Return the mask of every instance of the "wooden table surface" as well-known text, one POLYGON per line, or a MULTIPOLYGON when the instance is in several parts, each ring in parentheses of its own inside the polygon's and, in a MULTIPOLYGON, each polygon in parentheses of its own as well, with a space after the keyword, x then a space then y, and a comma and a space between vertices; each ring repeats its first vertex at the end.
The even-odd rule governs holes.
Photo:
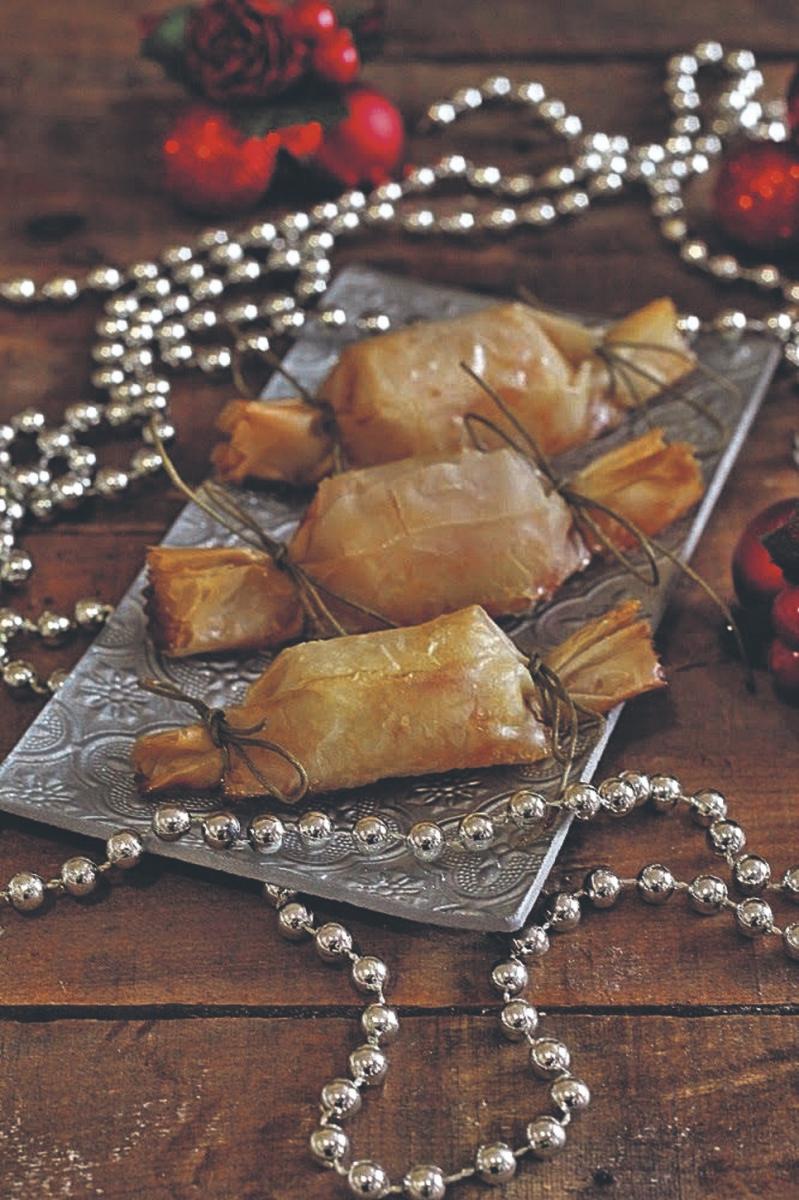
MULTIPOLYGON (((94 905, 68 903, 29 920, 6 914, 0 948, 0 1192, 3 1197, 197 1198, 205 1200, 328 1200, 342 1186, 310 1164, 305 1153, 320 1085, 343 1070, 357 1011, 347 980, 282 940, 255 889, 200 871, 153 862, 94 905)), ((742 944, 730 924, 627 903, 612 915, 587 916, 582 932, 559 943, 535 978, 535 998, 573 1048, 577 1071, 590 1081, 595 1100, 559 1161, 521 1169, 507 1197, 646 1200, 799 1196, 795 1124, 798 1060, 797 971, 776 946, 742 944)), ((4 0, 0 17, 0 129, 2 133, 2 273, 44 276, 106 259, 124 263, 196 232, 199 223, 175 211, 159 186, 155 145, 181 98, 152 65, 136 59, 135 18, 151 0, 80 0, 50 5, 4 0), (49 241, 36 218, 65 212, 76 216, 70 235, 49 241)), ((769 88, 780 94, 799 49, 799 27, 788 3, 597 0, 590 4, 392 0, 387 53, 368 73, 415 119, 433 98, 497 70, 540 80, 597 128, 626 132, 634 141, 661 137, 667 113, 660 90, 664 56, 707 36, 761 51, 769 88)), ((346 912, 357 939, 389 960, 404 1027, 382 1097, 372 1095, 354 1127, 355 1146, 376 1154, 396 1176, 412 1161, 464 1162, 481 1138, 515 1137, 546 1096, 514 1049, 497 1050, 496 1005, 486 973, 500 949, 491 940, 346 912)), ((681 586, 659 639, 671 679, 670 690, 628 706, 603 767, 675 771, 689 788, 712 784, 727 793, 751 840, 782 872, 799 846, 796 815, 798 711, 777 702, 765 676, 753 700, 717 643, 714 614, 697 590, 681 586)), ((472 244, 376 235, 353 244, 341 255, 432 280, 507 292, 524 283, 548 303, 618 314, 663 292, 685 309, 709 314, 723 303, 763 310, 763 298, 691 275, 657 236, 642 196, 632 194, 567 227, 472 244)), ((26 538, 37 568, 19 603, 29 613, 94 594, 115 602, 179 506, 177 496, 161 480, 113 509, 103 504, 26 538)), ((89 301, 65 312, 28 316, 0 312, 1 416, 33 403, 52 413, 88 393, 88 350, 97 308, 89 301)), ((799 419, 791 380, 776 381, 699 548, 695 565, 727 595, 730 550, 745 519, 766 503, 799 492, 788 444, 799 419)), ((576 880, 590 863, 610 861, 627 873, 662 858, 688 877, 711 864, 702 838, 692 826, 642 812, 626 823, 574 831, 558 870, 576 880)), ((482 160, 524 166, 537 141, 524 121, 497 111, 434 141, 413 140, 411 156, 420 163, 451 146, 482 160)), ((192 377, 176 389, 180 465, 196 480, 206 464, 214 415, 230 390, 192 377)), ((24 867, 49 873, 86 842, 9 819, 0 836, 0 880, 24 867)), ((0 745, 9 750, 40 706, 1 695, 0 745)), ((60 651, 33 652, 39 664, 72 663, 82 648, 76 643, 60 651)), ((484 1193, 475 1184, 459 1191, 466 1200, 484 1193)))

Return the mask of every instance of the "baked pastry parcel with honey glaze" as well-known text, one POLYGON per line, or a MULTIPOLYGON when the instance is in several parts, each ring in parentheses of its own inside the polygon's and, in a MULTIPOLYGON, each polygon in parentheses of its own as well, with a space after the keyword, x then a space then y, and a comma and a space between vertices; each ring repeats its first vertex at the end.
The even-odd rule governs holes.
POLYGON ((420 323, 345 347, 319 392, 320 407, 291 396, 269 402, 235 400, 223 409, 218 427, 229 439, 215 448, 213 459, 221 479, 237 483, 247 478, 313 485, 331 469, 336 439, 349 466, 367 466, 413 456, 448 455, 471 443, 463 417, 471 411, 504 425, 486 391, 460 368, 464 362, 499 398, 548 456, 556 455, 586 443, 620 422, 626 412, 639 406, 694 369, 696 361, 678 329, 676 308, 671 300, 662 297, 606 328, 592 328, 520 302, 504 303, 450 319, 420 323))
MULTIPOLYGON (((473 448, 441 460, 410 459, 342 473, 323 480, 288 548, 288 555, 324 593, 328 607, 348 633, 381 626, 378 619, 333 597, 341 597, 380 614, 389 623, 408 626, 477 602, 493 617, 518 613, 551 596, 567 578, 585 567, 601 546, 576 519, 574 510, 522 453, 508 447, 484 452, 473 448)), ((276 647, 301 636, 305 622, 298 584, 267 554, 251 548, 157 548, 148 550, 150 628, 157 646, 169 657, 276 647)), ((699 464, 686 443, 666 443, 661 430, 653 430, 599 457, 569 481, 569 489, 613 509, 651 537, 688 511, 701 497, 703 486, 699 464)), ((634 540, 626 529, 598 511, 593 518, 616 547, 629 550, 634 540)))
MULTIPOLYGON (((419 625, 304 643, 284 649, 250 687, 242 704, 226 711, 227 726, 245 731, 262 730, 265 738, 302 764, 310 792, 326 792, 357 787, 385 778, 431 774, 450 770, 532 762, 547 757, 554 747, 541 692, 524 655, 481 607, 473 605, 419 625)), ((595 714, 605 713, 619 702, 663 685, 663 676, 652 644, 649 623, 639 615, 637 602, 629 601, 579 629, 543 659, 575 704, 595 714)), ((147 795, 179 791, 209 791, 220 787, 231 798, 277 793, 292 795, 296 774, 284 755, 249 742, 246 757, 230 752, 227 764, 206 723, 140 736, 133 750, 133 763, 140 788, 147 795)))

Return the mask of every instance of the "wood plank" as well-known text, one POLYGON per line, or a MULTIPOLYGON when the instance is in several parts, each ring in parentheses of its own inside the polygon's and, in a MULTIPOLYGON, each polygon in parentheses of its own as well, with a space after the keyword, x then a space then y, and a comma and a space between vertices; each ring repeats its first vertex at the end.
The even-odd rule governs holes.
MULTIPOLYGON (((306 1147, 321 1084, 345 1070, 346 1055, 357 1037, 352 1019, 302 1018, 116 1022, 73 1020, 34 1024, 0 1023, 2 1123, 0 1130, 0 1176, 5 1196, 112 1196, 117 1200, 205 1197, 244 1200, 330 1200, 345 1193, 341 1183, 309 1162, 306 1147)), ((550 1164, 523 1163, 509 1194, 516 1200, 597 1200, 610 1195, 632 1200, 755 1200, 790 1200, 799 1188, 790 1103, 774 1101, 789 1095, 794 1081, 798 1017, 727 1016, 704 1019, 567 1016, 541 1022, 571 1045, 575 1069, 594 1090, 594 1105, 572 1124, 565 1154, 550 1164)), ((406 1018, 404 1035, 390 1050, 392 1066, 382 1092, 373 1091, 348 1127, 356 1154, 377 1156, 396 1180, 412 1161, 438 1161, 448 1171, 468 1161, 481 1139, 507 1138, 521 1145, 526 1120, 549 1108, 546 1085, 532 1079, 522 1047, 500 1044, 493 1016, 406 1018)), ((468 1183, 456 1192, 465 1200, 484 1196, 484 1186, 468 1183)))

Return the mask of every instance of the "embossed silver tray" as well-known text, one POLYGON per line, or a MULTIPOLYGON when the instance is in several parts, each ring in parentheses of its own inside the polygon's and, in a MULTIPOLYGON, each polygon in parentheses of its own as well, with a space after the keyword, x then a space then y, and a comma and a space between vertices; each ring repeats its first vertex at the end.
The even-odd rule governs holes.
MULTIPOLYGON (((95 643, 0 768, 0 809, 102 839, 122 825, 148 830, 153 804, 138 797, 130 765, 131 744, 140 733, 188 722, 190 710, 140 691, 135 681, 156 669, 142 606, 144 579, 140 574, 95 643)), ((290 833, 278 854, 262 858, 244 842, 228 852, 206 848, 198 832, 175 844, 148 842, 155 853, 419 921, 487 930, 513 930, 522 924, 552 867, 569 825, 564 821, 533 842, 504 829, 492 851, 475 855, 451 850, 434 865, 419 864, 399 846, 372 860, 356 853, 349 834, 339 834, 323 850, 309 851, 290 833)), ((667 532, 668 544, 688 557, 696 544, 756 412, 779 356, 775 345, 751 336, 733 347, 716 337, 702 340, 700 358, 737 385, 737 397, 699 374, 610 436, 565 460, 576 466, 650 424, 662 425, 672 437, 689 439, 705 456, 706 494, 698 512, 667 532), (719 431, 684 400, 698 397, 724 420, 728 433, 723 447, 711 453, 719 431)), ((378 810, 393 828, 405 831, 421 816, 449 824, 472 810, 492 811, 511 790, 524 782, 544 791, 555 787, 558 773, 549 763, 529 767, 455 773, 434 778, 394 781, 312 803, 332 807, 343 824, 378 810)), ((656 623, 665 607, 670 571, 664 568, 662 587, 655 593, 634 583, 614 565, 595 565, 565 586, 551 604, 506 626, 522 647, 555 644, 581 622, 610 608, 623 597, 636 593, 656 623)), ((357 316, 375 309, 388 312, 394 325, 476 309, 490 302, 488 297, 418 283, 354 266, 342 272, 327 295, 347 311, 349 329, 357 316)), ((169 671, 182 688, 220 706, 240 699, 248 683, 260 673, 266 659, 257 657, 172 663, 169 671)), ((311 389, 328 373, 344 337, 312 323, 287 359, 293 371, 311 389)), ((167 544, 190 545, 230 542, 230 535, 192 505, 187 507, 167 534, 167 544)), ((268 530, 283 537, 295 526, 302 507, 300 500, 248 493, 246 497, 268 530)), ((585 779, 592 775, 620 712, 613 712, 599 741, 582 746, 578 770, 585 779)), ((214 801, 199 798, 190 805, 197 810, 214 808, 214 801)), ((267 394, 278 395, 284 386, 277 381, 267 394)))

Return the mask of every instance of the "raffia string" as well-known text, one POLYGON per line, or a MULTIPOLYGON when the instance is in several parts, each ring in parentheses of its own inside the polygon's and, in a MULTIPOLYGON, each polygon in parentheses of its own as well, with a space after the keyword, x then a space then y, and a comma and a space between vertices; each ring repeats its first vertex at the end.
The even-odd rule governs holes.
POLYGON ((273 537, 221 486, 208 480, 198 489, 191 488, 181 476, 167 451, 153 421, 150 426, 153 442, 161 456, 165 470, 170 480, 179 491, 214 520, 250 546, 266 552, 278 568, 287 574, 295 585, 306 617, 315 633, 323 636, 326 628, 337 636, 344 636, 349 632, 330 609, 328 600, 358 612, 387 628, 394 627, 394 622, 372 608, 345 597, 313 579, 303 567, 292 559, 285 543, 273 537))
POLYGON ((733 636, 744 667, 746 686, 751 693, 755 691, 754 677, 741 632, 729 607, 716 590, 697 572, 666 546, 643 531, 637 524, 602 502, 578 492, 558 476, 551 462, 541 449, 536 439, 525 427, 493 388, 465 362, 461 362, 461 367, 491 399, 501 414, 518 436, 518 440, 489 418, 477 413, 466 413, 464 421, 475 448, 482 450, 487 448, 475 435, 474 426, 482 426, 498 437, 528 461, 532 467, 543 475, 554 491, 558 492, 571 509, 576 527, 587 542, 586 531, 599 542, 624 569, 640 582, 650 587, 658 587, 660 580, 658 556, 664 557, 702 589, 720 611, 730 632, 733 636), (646 560, 646 571, 642 569, 612 541, 593 517, 592 512, 603 514, 630 535, 646 560))
POLYGON ((170 680, 151 678, 139 679, 139 686, 150 693, 191 706, 197 714, 205 727, 214 745, 220 750, 222 758, 222 785, 230 769, 232 754, 237 755, 261 786, 266 794, 274 796, 281 803, 292 804, 302 799, 308 791, 309 782, 306 770, 302 764, 291 752, 262 735, 266 721, 244 727, 231 726, 224 709, 210 707, 203 701, 186 693, 170 680), (249 753, 249 748, 264 749, 280 758, 295 771, 298 781, 298 787, 290 792, 284 792, 266 778, 249 753))
POLYGON ((547 665, 541 655, 534 653, 528 658, 528 668, 536 688, 541 720, 550 729, 551 756, 562 767, 558 791, 559 796, 565 790, 576 758, 583 720, 595 724, 601 729, 604 725, 604 718, 599 714, 577 703, 568 691, 557 673, 547 665))

